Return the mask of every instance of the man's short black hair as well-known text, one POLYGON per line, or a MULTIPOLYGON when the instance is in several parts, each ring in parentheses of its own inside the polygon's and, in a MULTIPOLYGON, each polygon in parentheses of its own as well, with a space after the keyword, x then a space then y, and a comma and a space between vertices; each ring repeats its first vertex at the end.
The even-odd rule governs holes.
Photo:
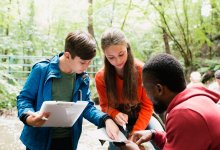
POLYGON ((159 54, 154 57, 153 57, 146 62, 143 68, 143 80, 146 74, 151 77, 153 83, 159 83, 168 87, 171 91, 175 92, 179 92, 183 91, 186 87, 186 83, 182 66, 181 65, 176 58, 175 59, 172 55, 166 54, 159 54))

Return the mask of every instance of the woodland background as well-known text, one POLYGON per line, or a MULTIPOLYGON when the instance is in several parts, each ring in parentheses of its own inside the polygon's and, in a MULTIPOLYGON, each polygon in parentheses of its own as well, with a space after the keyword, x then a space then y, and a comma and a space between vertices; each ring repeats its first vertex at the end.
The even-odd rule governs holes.
MULTIPOLYGON (((163 52, 171 54, 178 58, 184 67, 187 80, 191 71, 199 71, 203 76, 203 82, 207 83, 209 79, 213 77, 213 72, 220 68, 219 58, 220 58, 220 0, 123 0, 5 0, 0 2, 0 83, 0 108, 11 108, 15 106, 16 102, 16 96, 22 87, 23 83, 19 82, 18 75, 7 71, 9 64, 11 69, 16 69, 22 71, 31 71, 32 58, 39 58, 50 57, 58 53, 63 51, 64 39, 69 32, 76 30, 82 30, 87 31, 93 35, 97 42, 98 48, 98 52, 96 59, 102 60, 103 56, 100 46, 100 37, 103 31, 110 27, 117 27, 124 31, 130 42, 135 57, 143 61, 145 61, 155 54, 163 52), (16 59, 11 60, 6 58, 6 56, 15 57, 27 57, 29 58, 20 60, 16 59)), ((91 85, 93 97, 97 96, 95 90, 93 81, 91 85)), ((97 70, 101 64, 95 66, 97 70)))

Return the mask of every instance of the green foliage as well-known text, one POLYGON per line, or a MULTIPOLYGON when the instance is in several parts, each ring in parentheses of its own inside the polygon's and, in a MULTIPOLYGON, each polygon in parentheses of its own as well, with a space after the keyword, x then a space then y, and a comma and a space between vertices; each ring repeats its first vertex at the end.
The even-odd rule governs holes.
POLYGON ((210 70, 213 71, 219 70, 220 68, 219 60, 217 59, 208 60, 210 59, 201 60, 203 59, 197 59, 199 60, 195 62, 195 64, 200 72, 203 73, 204 73, 210 70))
MULTIPOLYGON (((100 50, 100 38, 103 31, 110 27, 115 27, 120 28, 122 27, 130 43, 135 56, 139 59, 143 61, 147 60, 150 56, 158 53, 165 52, 163 28, 169 34, 168 41, 171 53, 179 59, 183 65, 185 64, 186 59, 190 60, 189 66, 184 66, 186 70, 190 67, 195 70, 200 69, 202 73, 210 69, 215 70, 219 68, 220 44, 220 39, 216 38, 220 35, 220 16, 220 1, 216 0, 210 0, 211 11, 210 15, 204 16, 201 11, 205 3, 203 0, 186 0, 182 1, 176 0, 170 0, 164 1, 160 0, 148 1, 138 0, 132 1, 130 8, 129 1, 123 0, 118 1, 114 0, 93 0, 93 26, 95 34, 95 38, 100 50), (188 58, 183 58, 182 50, 186 53, 188 58), (191 60, 190 55, 192 53, 193 59, 191 60), (207 57, 210 59, 205 59, 207 57)), ((47 56, 51 56, 63 50, 64 44, 64 40, 68 32, 76 30, 87 30, 88 24, 88 0, 75 1, 67 0, 64 2, 60 0, 48 1, 22 0, 8 0, 4 1, 0 1, 0 33, 0 55, 47 56)), ((1 76, 0 87, 1 85, 0 95, 2 100, 0 104, 5 106, 8 100, 12 107, 15 98, 13 93, 10 93, 9 87, 19 89, 19 84, 9 82, 9 76, 5 74, 1 76)), ((15 79, 17 76, 10 76, 10 77, 15 79)), ((93 88, 92 93, 97 94, 93 88)), ((19 60, 13 63, 21 63, 19 60)), ((15 69, 22 69, 22 66, 15 69)), ((102 52, 97 54, 101 56, 102 52)))
POLYGON ((12 108, 16 106, 16 97, 18 93, 20 88, 18 87, 20 87, 13 77, 8 74, 4 73, 6 74, 0 74, 1 79, 0 82, 0 109, 3 108, 12 108))

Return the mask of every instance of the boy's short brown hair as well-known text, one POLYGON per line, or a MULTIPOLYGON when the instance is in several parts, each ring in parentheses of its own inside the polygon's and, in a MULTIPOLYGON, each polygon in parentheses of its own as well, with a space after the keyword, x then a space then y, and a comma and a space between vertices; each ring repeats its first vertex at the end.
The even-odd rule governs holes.
POLYGON ((70 32, 67 36, 65 42, 65 52, 69 52, 71 55, 72 59, 76 56, 77 56, 84 60, 89 60, 96 56, 96 43, 93 37, 88 33, 81 31, 76 31, 74 32, 70 32))

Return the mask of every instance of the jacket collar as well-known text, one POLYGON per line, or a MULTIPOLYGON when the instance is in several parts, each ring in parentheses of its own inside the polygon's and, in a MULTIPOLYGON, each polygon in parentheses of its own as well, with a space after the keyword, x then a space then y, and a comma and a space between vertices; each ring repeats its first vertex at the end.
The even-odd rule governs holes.
MULTIPOLYGON (((60 58, 63 54, 63 52, 59 54, 51 58, 51 59, 49 63, 48 69, 47 72, 48 70, 48 75, 47 75, 45 83, 51 78, 55 77, 56 78, 61 78, 61 75, 59 65, 59 56, 60 58)), ((76 85, 75 89, 78 89, 82 82, 83 83, 87 85, 89 84, 89 78, 87 73, 85 72, 84 72, 80 74, 76 74, 76 82, 75 86, 76 85)))

